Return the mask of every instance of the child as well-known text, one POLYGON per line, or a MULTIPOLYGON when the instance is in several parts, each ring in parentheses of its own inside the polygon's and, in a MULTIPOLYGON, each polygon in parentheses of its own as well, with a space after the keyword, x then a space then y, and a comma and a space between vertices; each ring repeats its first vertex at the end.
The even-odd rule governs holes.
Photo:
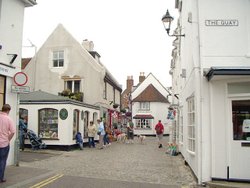
POLYGON ((76 137, 75 135, 76 142, 79 146, 81 151, 82 149, 83 151, 83 141, 82 136, 80 132, 77 132, 76 137))

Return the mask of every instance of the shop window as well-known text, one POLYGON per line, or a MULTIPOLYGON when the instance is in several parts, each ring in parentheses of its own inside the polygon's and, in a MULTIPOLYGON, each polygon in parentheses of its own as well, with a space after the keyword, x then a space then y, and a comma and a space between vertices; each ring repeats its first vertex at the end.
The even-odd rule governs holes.
POLYGON ((79 123, 80 111, 78 110, 74 110, 73 115, 73 139, 75 139, 75 134, 76 136, 77 132, 79 132, 79 123))
POLYGON ((53 139, 57 139, 58 137, 58 110, 50 108, 46 108, 39 110, 39 120, 38 133, 41 138, 53 139))
POLYGON ((152 128, 152 124, 151 119, 137 119, 135 120, 136 128, 139 129, 151 129, 152 128))
POLYGON ((187 99, 188 109, 187 115, 188 117, 188 128, 187 126, 188 130, 188 150, 192 152, 195 152, 195 112, 194 97, 191 97, 187 99))
POLYGON ((1 109, 4 103, 4 99, 5 97, 4 98, 5 94, 5 77, 1 76, 0 77, 0 109, 1 109))
POLYGON ((64 65, 64 51, 53 51, 53 67, 63 67, 64 65))
POLYGON ((234 100, 236 101, 232 101, 232 113, 233 131, 233 139, 236 140, 246 140, 250 141, 250 100, 234 100))
POLYGON ((88 136, 88 131, 87 133, 88 127, 89 117, 89 113, 90 112, 86 111, 84 113, 84 138, 87 138, 88 136))

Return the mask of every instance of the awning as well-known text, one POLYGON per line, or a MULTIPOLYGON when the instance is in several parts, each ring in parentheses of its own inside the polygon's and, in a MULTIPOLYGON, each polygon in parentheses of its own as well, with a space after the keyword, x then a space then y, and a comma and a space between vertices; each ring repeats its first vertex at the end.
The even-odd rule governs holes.
POLYGON ((211 67, 209 71, 207 72, 205 76, 206 76, 208 81, 213 80, 211 79, 215 76, 224 76, 222 77, 229 76, 249 76, 250 74, 250 67, 211 67))
POLYGON ((154 117, 150 114, 138 114, 134 116, 133 119, 154 119, 154 117))

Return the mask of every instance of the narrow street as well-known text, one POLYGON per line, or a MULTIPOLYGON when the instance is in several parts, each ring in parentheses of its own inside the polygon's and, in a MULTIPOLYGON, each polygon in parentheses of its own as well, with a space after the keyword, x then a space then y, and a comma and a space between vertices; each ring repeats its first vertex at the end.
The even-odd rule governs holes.
MULTIPOLYGON (((160 148, 157 147, 157 141, 155 137, 147 137, 144 144, 140 144, 136 136, 133 144, 128 144, 113 142, 112 145, 101 150, 97 149, 84 147, 84 150, 76 150, 68 152, 63 151, 41 150, 32 152, 27 150, 23 152, 20 152, 20 167, 11 167, 7 168, 6 176, 9 181, 16 175, 10 171, 24 168, 27 174, 29 170, 33 170, 34 177, 32 177, 28 180, 21 180, 8 186, 11 187, 44 187, 48 188, 59 187, 91 187, 95 188, 104 187, 119 187, 123 188, 128 187, 153 187, 171 187, 176 188, 197 187, 196 182, 188 166, 185 166, 181 155, 173 156, 166 154, 166 147, 160 148), (39 169, 41 173, 36 174, 34 169, 39 169)), ((163 139, 167 144, 167 137, 163 139)), ((7 187, 8 183, 4 185, 7 187)))

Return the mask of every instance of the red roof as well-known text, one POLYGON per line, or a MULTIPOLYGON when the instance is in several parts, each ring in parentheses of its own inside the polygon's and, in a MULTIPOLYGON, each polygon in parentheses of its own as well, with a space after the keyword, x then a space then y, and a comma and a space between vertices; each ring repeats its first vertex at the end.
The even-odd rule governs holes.
POLYGON ((154 119, 154 117, 150 114, 138 114, 134 116, 133 119, 154 119))

